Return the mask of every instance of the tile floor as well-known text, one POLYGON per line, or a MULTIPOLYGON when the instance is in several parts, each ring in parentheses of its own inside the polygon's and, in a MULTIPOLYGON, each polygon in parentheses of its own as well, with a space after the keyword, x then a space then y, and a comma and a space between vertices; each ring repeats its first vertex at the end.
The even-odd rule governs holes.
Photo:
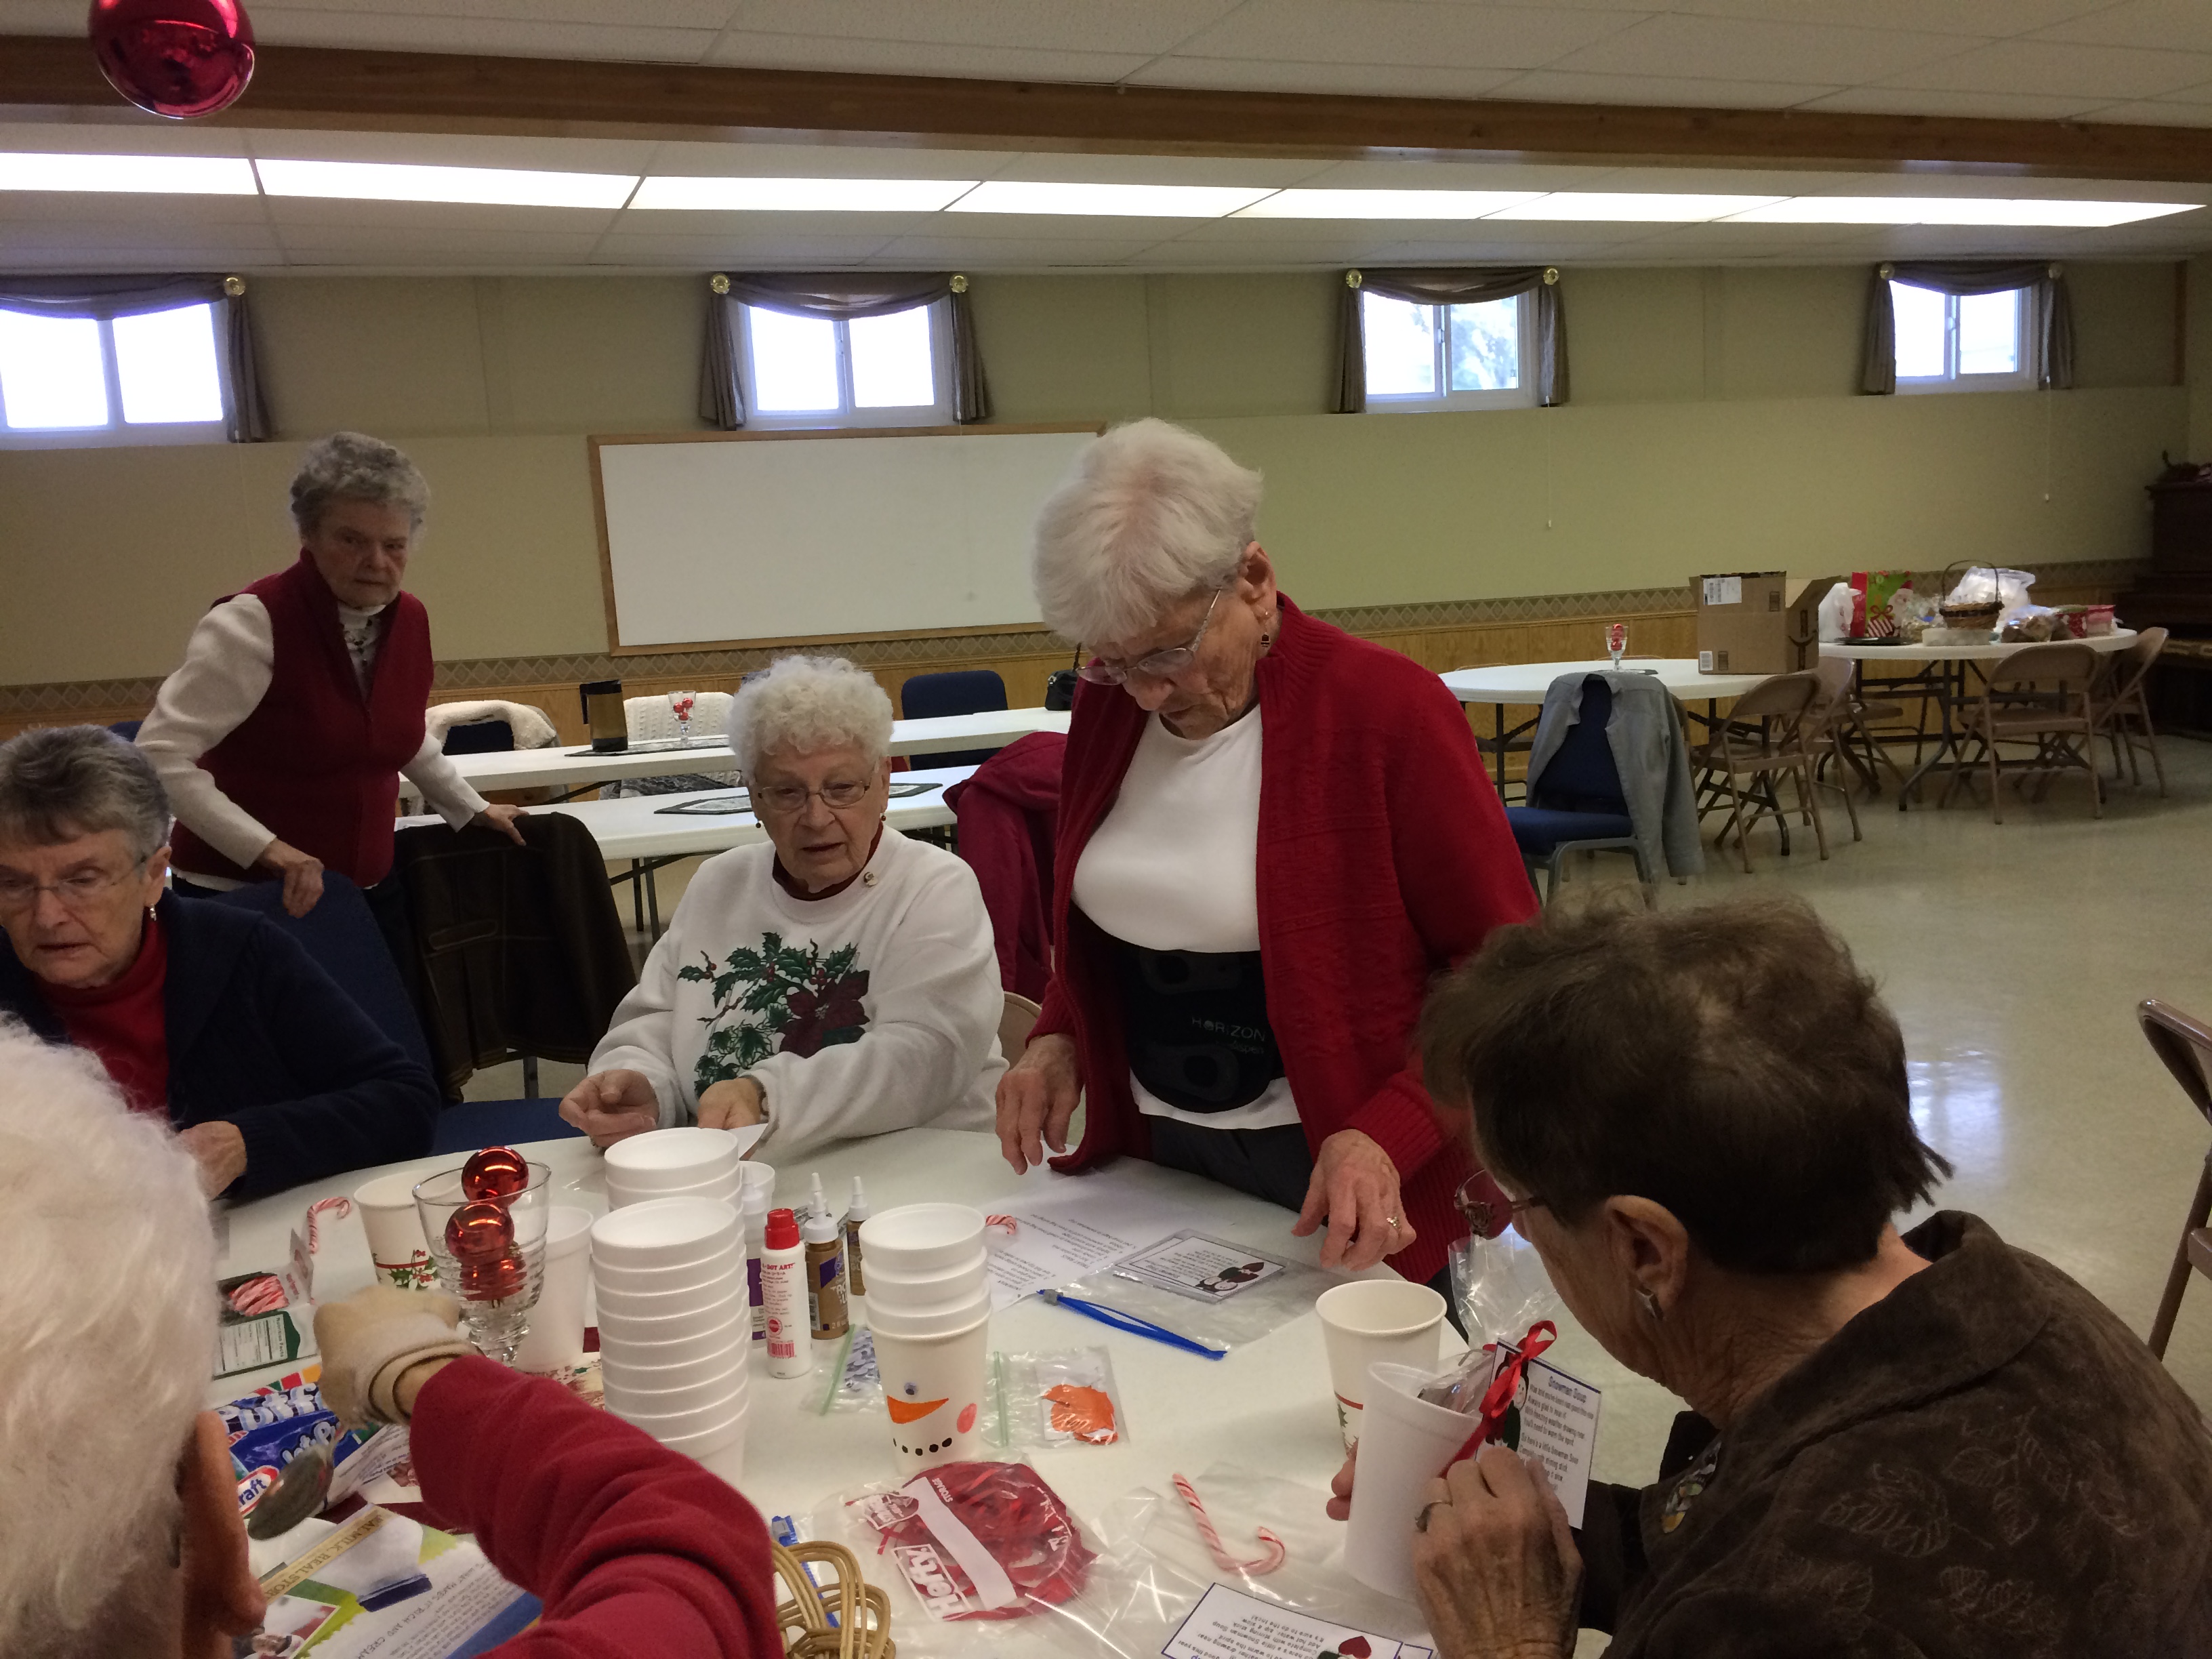
MULTIPOLYGON (((2001 826, 1979 800, 1899 814, 1893 798, 1860 805, 1865 839, 1853 844, 1837 797, 1828 796, 1832 858, 1821 863, 1802 832, 1790 858, 1778 857, 1771 825, 1753 836, 1753 875, 1716 856, 1699 881, 1662 890, 1664 905, 1699 904, 1753 890, 1789 890, 1814 904, 1877 976, 1906 1034, 1922 1133, 1957 1166, 1937 1203, 1978 1212, 2013 1243, 2041 1254, 2078 1279, 2139 1333, 2147 1330, 2211 1133, 2140 1037, 2134 1008, 2152 994, 2205 1016, 2212 1008, 2212 743, 2166 740, 2171 797, 2120 787, 2095 821, 2080 779, 2061 780, 2041 805, 2011 799, 2001 826)), ((1558 1352, 1561 1363, 1606 1390, 1597 1468, 1602 1478, 1640 1484, 1650 1477, 1676 1402, 1656 1386, 1622 1370, 1579 1331, 1565 1332, 1558 1352)), ((2194 1399, 2212 1408, 2212 1283, 2197 1283, 2186 1298, 2167 1363, 2194 1399)), ((475 1079, 471 1095, 496 1098, 516 1091, 516 1067, 500 1067, 475 1079)), ((688 867, 662 873, 663 915, 672 912, 688 867)), ((540 1086, 557 1096, 579 1069, 546 1065, 540 1086)), ((1609 879, 1605 860, 1576 879, 1609 879)))

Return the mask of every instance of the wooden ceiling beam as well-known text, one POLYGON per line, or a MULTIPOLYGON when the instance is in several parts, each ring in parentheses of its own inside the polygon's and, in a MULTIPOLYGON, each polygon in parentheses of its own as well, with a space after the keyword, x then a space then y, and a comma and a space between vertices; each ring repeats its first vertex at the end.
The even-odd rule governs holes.
MULTIPOLYGON (((209 125, 423 132, 852 143, 1173 155, 1526 161, 1880 170, 2212 182, 2212 129, 1940 117, 1357 96, 955 79, 452 54, 267 46, 246 97, 209 125)), ((120 108, 80 38, 0 35, 0 119, 81 121, 90 109, 120 108)))

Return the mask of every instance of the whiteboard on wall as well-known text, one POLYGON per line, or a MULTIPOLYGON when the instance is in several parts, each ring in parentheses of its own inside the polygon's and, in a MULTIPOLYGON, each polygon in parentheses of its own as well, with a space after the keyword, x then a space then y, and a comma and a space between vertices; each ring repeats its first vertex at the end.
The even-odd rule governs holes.
POLYGON ((611 645, 617 653, 895 635, 987 631, 1039 626, 1028 568, 1031 529, 1038 509, 1097 434, 1097 428, 938 428, 855 433, 774 433, 590 439, 611 645))

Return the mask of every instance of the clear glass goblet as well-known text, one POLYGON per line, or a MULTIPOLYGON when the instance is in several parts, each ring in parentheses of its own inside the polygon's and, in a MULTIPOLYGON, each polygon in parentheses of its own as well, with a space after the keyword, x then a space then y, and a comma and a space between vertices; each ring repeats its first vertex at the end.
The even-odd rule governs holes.
POLYGON ((679 746, 689 747, 689 722, 696 702, 696 692, 690 690, 675 690, 668 694, 671 708, 678 726, 679 746))
POLYGON ((461 1300, 465 1333, 481 1354, 501 1364, 509 1364, 528 1328, 528 1314, 538 1300, 543 1286, 551 1200, 550 1170, 545 1164, 527 1163, 530 1180, 526 1188, 496 1200, 473 1200, 465 1190, 459 1167, 427 1178, 412 1189, 439 1287, 461 1300), (447 1236, 454 1214, 473 1202, 495 1201, 506 1210, 513 1231, 505 1261, 480 1265, 465 1261, 453 1254, 447 1236), (490 1294, 489 1288, 505 1285, 504 1294, 490 1294), (519 1258, 520 1272, 507 1264, 519 1258))

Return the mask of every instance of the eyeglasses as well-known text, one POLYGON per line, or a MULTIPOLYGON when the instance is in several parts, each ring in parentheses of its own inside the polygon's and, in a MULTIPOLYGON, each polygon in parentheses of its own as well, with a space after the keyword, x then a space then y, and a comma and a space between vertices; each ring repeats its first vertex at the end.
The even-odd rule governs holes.
POLYGON ((1194 662, 1222 593, 1227 590, 1217 590, 1199 629, 1188 643, 1152 652, 1130 665, 1111 664, 1095 657, 1076 670, 1081 678, 1096 684, 1123 684, 1133 674, 1152 678, 1166 678, 1182 671, 1194 662))
POLYGON ((97 904, 106 895, 136 874, 148 861, 142 858, 118 874, 97 871, 78 872, 51 884, 35 882, 14 875, 0 875, 0 913, 20 914, 33 908, 43 893, 52 891, 71 913, 79 913, 97 904))
MULTIPOLYGON (((1488 1237, 1504 1227, 1493 1228, 1494 1207, 1487 1199, 1477 1195, 1486 1177, 1474 1175, 1465 1179, 1455 1190, 1452 1200, 1474 1237, 1488 1237)), ((1548 1200, 1534 1194, 1518 1200, 1509 1200, 1504 1225, 1518 1226, 1524 1215, 1532 1208, 1550 1207, 1548 1200)))
POLYGON ((756 808, 783 815, 794 814, 803 810, 810 798, 818 796, 831 811, 848 810, 864 801, 871 787, 866 781, 833 781, 815 790, 795 785, 753 786, 749 793, 756 808))

